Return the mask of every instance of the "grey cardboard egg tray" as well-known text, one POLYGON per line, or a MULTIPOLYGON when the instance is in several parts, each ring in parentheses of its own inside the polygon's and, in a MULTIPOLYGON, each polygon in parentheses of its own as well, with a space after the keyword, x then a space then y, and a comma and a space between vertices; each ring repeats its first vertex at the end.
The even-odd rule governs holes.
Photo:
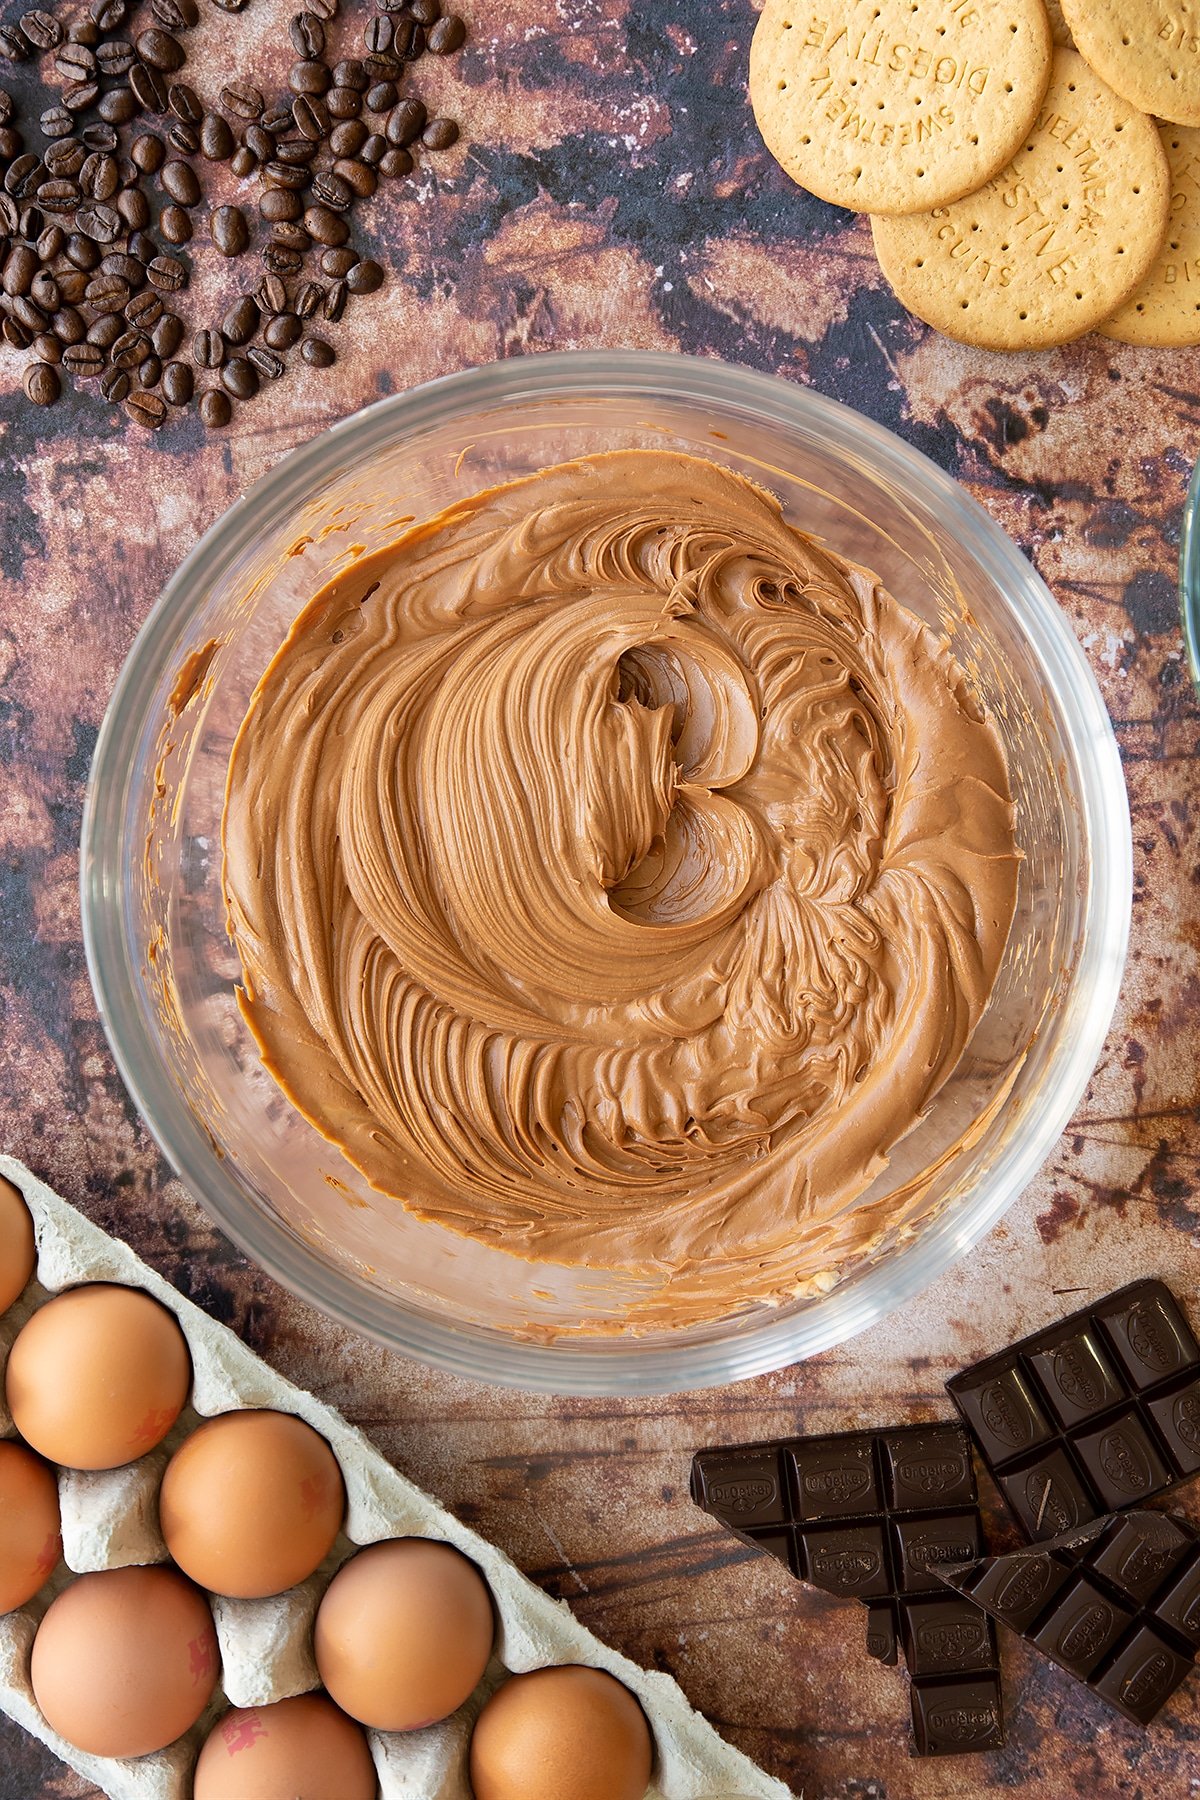
MULTIPOLYGON (((185 1331, 195 1369, 191 1403, 162 1446, 132 1464, 107 1472, 58 1471, 65 1560, 36 1601, 0 1618, 0 1709, 116 1800, 189 1800, 194 1757, 213 1720, 227 1705, 254 1706, 310 1691, 320 1685, 310 1646, 315 1608, 333 1572, 357 1547, 395 1536, 418 1535, 450 1542, 476 1563, 489 1583, 499 1620, 495 1653, 481 1686, 460 1711, 440 1725, 405 1734, 368 1733, 383 1800, 470 1800, 466 1753, 473 1721, 486 1698, 509 1673, 576 1661, 608 1670, 636 1694, 650 1720, 656 1747, 654 1777, 645 1800, 787 1800, 790 1791, 722 1740, 666 1674, 645 1671, 601 1642, 493 1547, 396 1471, 363 1436, 331 1409, 281 1378, 234 1335, 180 1295, 120 1242, 100 1230, 13 1159, 0 1156, 0 1172, 21 1189, 34 1217, 38 1248, 36 1279, 0 1322, 0 1377, 15 1334, 34 1310, 63 1288, 98 1279, 140 1287, 170 1308, 185 1331), (302 1417, 329 1441, 342 1467, 349 1501, 343 1532, 316 1576, 280 1596, 258 1601, 211 1598, 222 1659, 222 1679, 210 1707, 193 1731, 160 1753, 128 1761, 94 1756, 73 1749, 50 1728, 36 1706, 29 1679, 31 1645, 45 1607, 76 1573, 167 1560, 156 1513, 159 1483, 170 1453, 199 1419, 237 1408, 273 1407, 302 1417)), ((0 1436, 14 1435, 0 1381, 0 1436)))

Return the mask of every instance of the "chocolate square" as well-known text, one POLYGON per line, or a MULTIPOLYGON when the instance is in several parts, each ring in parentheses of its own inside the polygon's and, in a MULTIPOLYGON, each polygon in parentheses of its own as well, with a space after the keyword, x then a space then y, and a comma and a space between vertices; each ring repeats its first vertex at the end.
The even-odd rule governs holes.
POLYGON ((755 1529, 747 1534, 753 1544, 758 1548, 774 1556, 793 1574, 798 1574, 797 1553, 791 1532, 755 1529))
POLYGON ((1057 1446, 1031 1467, 998 1477, 998 1482, 1028 1536, 1032 1538, 1046 1538, 1067 1532, 1097 1515, 1065 1450, 1057 1446))
POLYGON ((1121 1647, 1111 1662, 1094 1683, 1095 1691, 1138 1724, 1147 1725, 1194 1668, 1193 1663, 1181 1655, 1149 1626, 1141 1625, 1121 1647))
POLYGON ((921 1434, 910 1431, 881 1433, 885 1474, 891 1508, 900 1511, 974 1504, 976 1489, 969 1442, 964 1432, 956 1425, 932 1426, 921 1434))
POLYGON ((1200 1547, 1195 1557, 1158 1599, 1155 1611, 1164 1624, 1171 1627, 1196 1648, 1200 1650, 1200 1547))
POLYGON ((795 1497, 797 1519, 814 1520, 878 1512, 881 1507, 871 1438, 846 1436, 797 1441, 788 1445, 785 1451, 795 1497))
POLYGON ((1129 1379, 1138 1390, 1153 1386, 1174 1374, 1194 1366, 1200 1371, 1200 1345, 1172 1294, 1160 1282, 1140 1284, 1141 1291, 1128 1298, 1117 1297, 1095 1310, 1129 1379))
POLYGON ((1148 1523, 1149 1515, 1140 1514, 1122 1520, 1104 1539, 1089 1559, 1091 1567, 1140 1603, 1148 1602, 1187 1554, 1191 1538, 1167 1516, 1148 1523))
POLYGON ((1133 1505, 1169 1484, 1171 1477, 1143 1425, 1133 1412, 1088 1435, 1075 1438, 1074 1444, 1105 1507, 1113 1510, 1133 1505))
POLYGON ((1123 1400, 1126 1391, 1103 1350, 1097 1332, 1082 1326, 1073 1328, 1047 1343, 1029 1358, 1053 1412, 1062 1425, 1070 1426, 1091 1418, 1123 1400))
POLYGON ((754 1525, 787 1524, 788 1512, 778 1452, 773 1448, 728 1451, 714 1450, 699 1453, 693 1460, 693 1495, 701 1506, 736 1530, 743 1531, 754 1525))
POLYGON ((1070 1570, 1048 1552, 1028 1552, 990 1559, 965 1590, 977 1602, 1014 1631, 1021 1633, 1032 1623, 1069 1578, 1070 1570))
POLYGON ((963 1385, 951 1384, 952 1395, 974 1432, 987 1459, 998 1468, 1052 1438, 1052 1428, 1042 1412, 1028 1382, 1020 1370, 1015 1368, 995 1368, 990 1373, 963 1385))
POLYGON ((979 1516, 975 1510, 929 1516, 916 1515, 893 1521, 892 1527, 897 1554, 895 1560, 902 1592, 939 1592, 944 1588, 937 1572, 939 1568, 976 1560, 981 1553, 981 1534, 979 1516))
POLYGON ((998 1674, 990 1674, 974 1680, 914 1683, 911 1692, 913 1730, 918 1753, 922 1755, 959 1754, 996 1749, 1004 1744, 1004 1735, 1000 1682, 998 1674))
POLYGON ((1174 1392, 1148 1402, 1148 1409, 1165 1442, 1172 1459, 1183 1474, 1193 1474, 1200 1471, 1200 1378, 1174 1392))
POLYGON ((869 1605, 866 1644, 868 1655, 890 1666, 897 1662, 898 1650, 898 1637, 895 1610, 892 1601, 884 1601, 869 1605))
POLYGON ((1132 1615, 1084 1577, 1059 1596, 1047 1617, 1029 1636, 1050 1657, 1082 1680, 1089 1676, 1132 1619, 1132 1615))
POLYGON ((997 1658, 994 1630, 985 1612, 959 1596, 949 1595, 944 1599, 930 1598, 906 1602, 901 1610, 903 1643, 907 1665, 914 1680, 936 1675, 967 1674, 996 1668, 997 1658))
POLYGON ((890 1593, 892 1587, 883 1528, 880 1524, 870 1523, 851 1527, 812 1527, 799 1532, 802 1577, 826 1592, 839 1597, 865 1599, 890 1593))

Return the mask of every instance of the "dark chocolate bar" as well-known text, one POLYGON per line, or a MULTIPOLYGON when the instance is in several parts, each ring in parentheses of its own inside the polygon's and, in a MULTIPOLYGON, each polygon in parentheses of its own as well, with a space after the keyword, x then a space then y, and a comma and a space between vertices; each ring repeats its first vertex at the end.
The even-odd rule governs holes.
POLYGON ((1137 1509, 1111 1514, 1039 1546, 942 1571, 943 1580, 1028 1640, 1133 1722, 1146 1726, 1191 1672, 1200 1648, 1200 1532, 1167 1515, 1137 1509))
POLYGON ((912 1682, 913 1728, 919 1755, 985 1750, 1004 1743, 995 1632, 982 1610, 956 1597, 949 1603, 937 1570, 980 1557, 983 1540, 969 1440, 957 1425, 942 1424, 833 1435, 702 1451, 693 1459, 692 1494, 698 1504, 747 1542, 784 1562, 794 1576, 838 1598, 858 1600, 868 1606, 867 1643, 869 1654, 893 1664, 901 1644, 912 1682))
POLYGON ((1106 1513, 1140 1504, 1200 1470, 1200 1346, 1174 1296, 1161 1281, 1143 1280, 1124 1288, 951 1378, 947 1388, 1007 1503, 1026 1535, 1034 1540, 1056 1537, 1106 1513))

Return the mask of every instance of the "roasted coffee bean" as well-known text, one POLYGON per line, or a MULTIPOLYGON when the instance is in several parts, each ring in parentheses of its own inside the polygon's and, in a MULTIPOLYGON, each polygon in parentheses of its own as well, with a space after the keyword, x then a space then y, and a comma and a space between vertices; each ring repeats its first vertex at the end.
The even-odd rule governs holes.
POLYGON ((22 350, 28 348, 31 342, 31 334, 14 318, 6 315, 0 323, 0 332, 7 343, 13 347, 22 350))
POLYGON ((218 429, 227 425, 230 421, 232 410, 228 395, 219 389, 214 388, 202 393, 199 404, 200 417, 208 428, 218 429))
POLYGON ((263 128, 273 135, 279 135, 290 131, 292 127, 292 103, 281 103, 264 110, 259 122, 263 128))
POLYGON ((257 393, 259 386, 259 376, 252 364, 244 357, 235 357, 225 363, 221 370, 221 380, 228 393, 241 400, 252 398, 257 393))
POLYGON ((118 313, 107 313, 95 319, 88 327, 85 337, 86 342, 106 353, 125 329, 123 317, 118 313))
POLYGON ((129 85, 139 104, 146 111, 160 114, 166 111, 167 104, 167 87, 163 76, 158 70, 143 62, 138 62, 129 73, 129 85))
POLYGON ((246 0, 213 0, 214 4, 220 7, 220 9, 230 13, 236 13, 242 10, 246 4, 246 0))
POLYGON ((354 58, 339 61, 332 70, 334 87, 344 87, 364 93, 370 84, 365 66, 361 60, 354 58))
POLYGON ((176 292, 186 286, 188 278, 187 269, 179 259, 166 255, 155 257, 147 267, 147 277, 153 285, 163 292, 176 292))
POLYGON ((357 263, 344 280, 349 293, 356 295, 365 295, 375 292, 382 286, 385 276, 384 270, 376 260, 364 259, 357 263))
POLYGON ((438 117, 430 121, 423 132, 421 141, 429 149, 439 151, 449 148, 459 139, 459 127, 455 121, 445 117, 438 117))
POLYGON ((105 276, 115 276, 125 281, 134 293, 143 287, 145 282, 145 268, 143 263, 135 256, 127 252, 111 251, 103 257, 99 266, 99 274, 105 276))
POLYGON ((43 177, 44 167, 39 158, 31 152, 27 152, 13 160, 4 175, 4 190, 18 200, 34 190, 43 177))
POLYGON ((272 134, 268 132, 259 124, 251 124, 245 128, 242 134, 243 144, 261 161, 267 161, 275 155, 275 140, 272 134))
POLYGON ((262 378, 272 380, 279 379, 284 374, 286 366, 281 356, 271 349, 256 345, 247 352, 247 360, 262 378))
POLYGON ((98 105, 98 111, 102 120, 107 123, 115 126, 128 123, 134 118, 139 110, 138 103, 131 88, 127 86, 120 86, 101 96, 98 105))
POLYGON ((310 337, 304 341, 301 350, 302 359, 312 367, 323 368, 331 366, 336 359, 333 347, 324 339, 317 337, 310 337))
POLYGON ((332 121, 326 103, 317 96, 300 95, 296 97, 291 110, 295 130, 305 139, 317 142, 329 133, 332 121))
POLYGON ((132 385, 129 374, 123 369, 110 367, 105 369, 99 379, 99 390, 104 399, 110 403, 119 404, 125 399, 131 390, 132 385))
POLYGON ((5 126, 0 128, 0 163, 7 163, 23 152, 24 140, 19 130, 5 126))
POLYGON ((68 260, 79 270, 89 272, 97 268, 102 254, 98 246, 79 232, 69 234, 64 252, 68 260))
POLYGON ((180 361, 168 361, 162 369, 161 381, 163 394, 170 405, 177 407, 185 406, 190 402, 194 389, 194 378, 192 369, 189 365, 180 361))
POLYGON ((56 71, 66 82, 77 82, 92 79, 97 66, 94 50, 87 45, 77 41, 68 41, 61 46, 54 59, 56 71))
POLYGON ((312 12, 304 11, 293 17, 289 25, 289 35, 294 48, 300 57, 310 59, 323 57, 326 41, 326 36, 323 22, 312 12))
POLYGON ((194 126, 175 121, 168 128, 167 136, 168 144, 180 156, 192 157, 199 151, 199 134, 194 126))
POLYGON ((388 149, 388 141, 385 136, 379 133, 370 133, 358 152, 358 159, 369 167, 378 166, 388 149))
POLYGON ((238 82, 229 84, 222 88, 220 95, 221 104, 225 111, 247 120, 257 120, 264 110, 264 99, 261 91, 252 85, 238 82))
POLYGON ((63 228, 56 223, 48 224, 37 239, 36 248, 39 259, 44 263, 51 263, 62 253, 66 240, 63 228))
POLYGON ((342 317, 348 297, 347 279, 341 279, 332 283, 325 295, 321 308, 322 315, 328 322, 336 322, 342 317))
POLYGON ((96 23, 90 16, 80 15, 71 19, 67 25, 66 38, 71 42, 81 44, 93 50, 100 43, 102 33, 96 23))
POLYGON ((303 265, 303 257, 302 253, 272 239, 261 251, 261 261, 268 271, 285 276, 298 274, 303 265))
POLYGON ((62 342, 51 332, 42 332, 33 341, 32 348, 35 355, 40 361, 56 365, 61 362, 63 350, 62 342))
POLYGON ((13 118, 14 107, 11 95, 6 91, 0 88, 0 126, 7 126, 13 118))
MULTIPOLYGON (((376 172, 363 164, 353 159, 339 159, 334 165, 332 175, 344 182, 354 196, 365 199, 373 196, 377 187, 376 172)), ((388 156, 407 156, 407 152, 388 151, 381 163, 386 161, 388 156)))
POLYGON ((56 277, 65 308, 69 309, 75 307, 83 300, 88 278, 84 271, 69 266, 58 270, 56 277))
POLYGON ((21 209, 11 195, 0 191, 0 235, 13 236, 18 234, 21 209))
POLYGON ((130 370, 135 370, 151 352, 152 348, 149 338, 145 333, 135 329, 127 329, 114 341, 110 349, 110 361, 115 365, 130 370))
POLYGON ((365 103, 368 110, 375 113, 387 113, 398 101, 398 91, 394 82, 390 80, 375 83, 366 93, 365 103))
POLYGON ((61 303, 61 295, 55 276, 48 269, 42 269, 34 276, 30 289, 30 296, 35 303, 51 314, 57 311, 61 303))
POLYGON ((100 244, 110 244, 121 234, 122 220, 115 208, 99 201, 79 206, 75 214, 75 223, 78 230, 100 244))
POLYGON ((188 163, 173 158, 165 163, 159 174, 160 185, 169 198, 178 204, 187 207, 197 205, 201 197, 200 185, 194 170, 188 163))
POLYGON ((226 161, 234 154, 235 142, 231 128, 223 115, 211 112, 204 115, 200 130, 200 150, 204 157, 211 161, 226 161))
POLYGON ((294 94, 323 95, 332 84, 331 72, 325 63, 314 59, 304 59, 293 64, 288 75, 288 84, 294 94))
POLYGON ((81 197, 79 185, 74 181, 66 179, 42 181, 37 191, 39 205, 45 213, 60 215, 74 212, 80 201, 81 197))
POLYGON ((116 159, 110 154, 93 152, 87 156, 79 171, 78 178, 79 189, 85 197, 95 200, 106 201, 117 192, 119 183, 116 159))
POLYGON ((273 226, 270 242, 276 246, 303 255, 311 246, 312 240, 304 225, 299 221, 282 221, 273 226))
POLYGON ((148 227, 150 220, 149 204, 143 192, 137 188, 122 189, 116 199, 116 209, 130 231, 143 231, 148 227))
POLYGON ((345 243, 349 236, 349 225, 342 215, 323 205, 311 205, 304 211, 303 226, 313 241, 327 247, 336 247, 345 243))
POLYGON ((39 266, 35 251, 27 244, 22 243, 11 247, 0 274, 0 286, 5 294, 12 297, 28 293, 39 266))
POLYGON ((217 249, 227 258, 242 255, 249 245, 249 230, 245 216, 241 209, 234 205, 225 205, 216 209, 210 216, 209 227, 212 240, 217 249))
MULTIPOLYGON (((145 332, 150 331, 163 316, 163 303, 158 294, 150 288, 135 295, 125 307, 125 317, 130 327, 145 332)), ((158 349, 157 343, 152 348, 158 349)))
POLYGON ((104 75, 115 78, 127 74, 137 60, 136 52, 132 44, 126 39, 115 38, 98 45, 96 52, 97 66, 104 75))
POLYGON ((296 191, 302 190, 308 183, 308 171, 304 165, 291 165, 278 160, 273 160, 265 164, 262 176, 269 186, 280 187, 296 191))
POLYGON ((329 90, 325 97, 325 103, 332 119, 339 121, 356 120, 361 112, 363 104, 363 95, 349 88, 335 86, 329 90))
POLYGON ((294 220, 300 217, 303 211, 303 204, 299 193, 288 189, 273 187, 263 190, 259 202, 259 211, 262 218, 269 223, 294 220))
POLYGON ((336 124, 329 135, 329 148, 333 155, 338 159, 355 157, 368 135, 367 127, 358 118, 350 118, 336 124))
MULTIPOLYGON (((409 151, 396 148, 389 148, 381 159, 377 169, 381 176, 391 179, 406 176, 413 170, 413 157, 409 151)), ((367 191, 360 188, 356 191, 367 191)))
POLYGON ((142 389, 153 389, 158 385, 161 378, 163 366, 161 360, 151 352, 138 366, 136 372, 137 379, 142 389))
POLYGON ((45 310, 37 305, 28 295, 21 295, 14 298, 9 302, 11 315, 19 321, 31 335, 45 331, 49 324, 49 317, 45 310))
POLYGON ((274 315, 285 312, 288 300, 286 285, 279 276, 269 273, 263 276, 256 289, 254 298, 262 313, 274 315))
POLYGON ((313 201, 320 207, 337 212, 347 211, 354 200, 354 191, 348 182, 340 175, 332 171, 321 171, 312 179, 311 188, 313 201))
POLYGON ((408 12, 420 24, 427 28, 435 23, 441 16, 440 0, 406 0, 402 9, 408 12))
POLYGON ((160 395, 142 390, 133 390, 124 401, 124 410, 133 422, 147 429, 156 430, 163 424, 167 413, 166 403, 160 395))
POLYGON ((216 369, 222 366, 226 356, 226 342, 220 330, 202 329, 195 334, 191 348, 192 357, 197 366, 209 369, 216 369))
POLYGON ((33 404, 44 407, 51 405, 58 399, 61 392, 61 383, 57 370, 51 365, 43 361, 37 361, 28 366, 24 375, 23 385, 26 396, 33 404))
POLYGON ((96 103, 100 93, 99 84, 94 81, 69 84, 62 92, 62 104, 74 113, 84 113, 96 103))
POLYGON ((182 46, 173 35, 155 26, 141 32, 136 39, 137 52, 143 63, 164 73, 172 73, 180 69, 185 61, 185 54, 182 46))
POLYGON ((74 116, 66 109, 58 104, 47 109, 41 114, 39 123, 43 136, 53 139, 59 139, 69 136, 74 129, 74 116))
POLYGON ((368 52, 372 54, 389 53, 392 49, 395 36, 395 28, 391 19, 385 14, 378 13, 368 21, 363 30, 363 39, 368 52))
POLYGON ((102 349, 85 340, 65 347, 63 354, 62 363, 76 380, 90 380, 99 377, 105 367, 105 357, 102 349))
POLYGON ((151 0, 151 10, 159 24, 168 32, 179 32, 192 28, 198 23, 199 9, 195 0, 151 0))
POLYGON ((231 173, 240 181, 247 179, 257 170, 259 158, 245 145, 241 145, 234 152, 230 162, 231 173))
POLYGON ((204 109, 194 89, 184 81, 170 85, 168 92, 168 104, 170 110, 175 117, 185 124, 199 125, 204 116, 204 109))
POLYGON ((0 60, 17 63, 27 60, 32 53, 32 47, 18 26, 14 25, 0 25, 0 60))
POLYGON ((155 353, 165 360, 173 357, 179 348, 183 338, 183 324, 179 316, 171 312, 163 312, 154 325, 150 336, 155 353))
POLYGON ((87 286, 85 297, 88 305, 99 314, 120 314, 133 295, 130 284, 120 276, 100 273, 94 276, 87 286))
POLYGON ((299 136, 276 140, 275 159, 290 166, 307 167, 315 158, 318 146, 315 142, 299 136))
POLYGON ((393 48, 396 55, 404 61, 416 61, 424 51, 426 42, 425 30, 410 16, 404 16, 397 21, 393 48))
POLYGON ((156 173, 162 166, 165 156, 165 149, 161 139, 151 133, 142 133, 133 140, 130 153, 133 162, 139 171, 150 174, 156 173))
POLYGON ((90 18, 100 32, 109 33, 119 30, 127 18, 129 8, 126 0, 92 0, 90 11, 90 18))
POLYGON ((268 320, 264 333, 264 340, 271 349, 282 352, 293 346, 302 335, 303 327, 301 320, 291 313, 280 313, 268 320))
POLYGON ((221 332, 227 343, 238 346, 248 343, 258 329, 260 314, 258 306, 250 295, 241 295, 228 309, 222 321, 221 332))
POLYGON ((18 230, 21 237, 30 244, 35 244, 47 222, 41 209, 34 202, 24 202, 19 209, 18 230))
POLYGON ((54 49, 62 42, 63 32, 59 21, 52 13, 39 9, 34 9, 24 13, 19 20, 20 29, 31 45, 42 51, 54 49))
POLYGON ((69 137, 47 145, 44 157, 44 166, 50 175, 57 178, 69 178, 77 175, 87 157, 88 152, 84 144, 74 137, 69 137))
POLYGON ((302 320, 312 317, 325 299, 325 290, 321 284, 310 280, 304 282, 297 288, 293 302, 293 312, 302 320))
MULTIPOLYGON (((122 188, 134 188, 138 186, 140 177, 137 169, 131 158, 119 153, 116 158, 119 180, 122 188)), ((96 148, 100 147, 98 142, 91 147, 96 148)), ((115 140, 112 148, 115 149, 115 140)))
POLYGON ((193 224, 189 213, 183 208, 172 203, 162 209, 159 222, 160 233, 167 242, 173 246, 178 247, 190 241, 193 234, 193 224))
POLYGON ((141 230, 130 232, 128 240, 128 252, 146 266, 158 252, 158 246, 148 232, 141 230))
POLYGON ((450 54, 458 50, 465 40, 466 30, 463 20, 455 15, 447 14, 436 20, 429 29, 426 38, 426 47, 432 54, 441 56, 450 54))
POLYGON ((388 81, 399 83, 403 76, 405 65, 399 57, 390 53, 370 54, 363 61, 369 76, 370 84, 388 81))
POLYGON ((323 273, 332 278, 339 279, 344 277, 359 259, 358 255, 353 249, 346 247, 325 249, 320 260, 323 273))
POLYGON ((406 148, 418 138, 427 125, 427 112, 422 102, 416 99, 408 98, 400 102, 389 116, 385 129, 388 144, 400 148, 406 148))

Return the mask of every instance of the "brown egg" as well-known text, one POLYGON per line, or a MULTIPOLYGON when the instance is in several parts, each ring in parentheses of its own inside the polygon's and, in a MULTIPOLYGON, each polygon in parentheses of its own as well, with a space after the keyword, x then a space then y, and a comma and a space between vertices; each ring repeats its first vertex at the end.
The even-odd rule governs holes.
POLYGON ((5 1178, 0 1177, 0 1312, 5 1311, 19 1297, 31 1278, 35 1267, 36 1251, 32 1217, 19 1190, 5 1178))
POLYGON ((157 1566, 113 1570, 79 1576, 51 1604, 33 1642, 31 1678, 36 1701, 50 1726, 76 1748, 99 1756, 136 1757, 166 1747, 191 1727, 203 1712, 216 1684, 220 1666, 217 1640, 208 1603, 202 1594, 174 1569, 157 1566))
POLYGON ((0 1615, 23 1605, 40 1590, 62 1555, 58 1493, 54 1472, 26 1446, 8 1441, 0 1443, 0 1615))
POLYGON ((324 1439, 298 1417, 270 1410, 241 1410, 210 1419, 187 1438, 168 1464, 160 1492, 160 1522, 169 1553, 184 1571, 203 1586, 222 1595, 251 1599, 276 1594, 307 1578, 317 1568, 338 1535, 345 1509, 345 1489, 338 1461, 324 1439))
POLYGON ((436 1722, 454 1712, 476 1688, 490 1657, 495 1629, 489 1589, 474 1564, 449 1545, 416 1537, 385 1541, 362 1550, 340 1569, 324 1595, 315 1620, 314 1648, 321 1679, 335 1701, 355 1719, 381 1730, 408 1731, 436 1722))
POLYGON ((638 1702, 624 1686, 606 1672, 570 1664, 512 1677, 497 1690, 478 1718, 471 1741, 470 1776, 475 1800, 643 1800, 651 1775, 653 1752, 650 1730, 638 1702))
POLYGON ((161 1441, 182 1410, 190 1387, 191 1365, 186 1341, 174 1316, 141 1289, 98 1282, 65 1291, 35 1312, 15 1338, 5 1375, 8 1405, 20 1435, 49 1460, 69 1467, 95 1470, 115 1467, 137 1458, 161 1441))
POLYGON ((203 1747, 194 1774, 193 1800, 330 1800, 377 1800, 377 1779, 365 1733, 324 1695, 310 1694, 251 1709, 231 1709, 216 1722, 203 1747))

